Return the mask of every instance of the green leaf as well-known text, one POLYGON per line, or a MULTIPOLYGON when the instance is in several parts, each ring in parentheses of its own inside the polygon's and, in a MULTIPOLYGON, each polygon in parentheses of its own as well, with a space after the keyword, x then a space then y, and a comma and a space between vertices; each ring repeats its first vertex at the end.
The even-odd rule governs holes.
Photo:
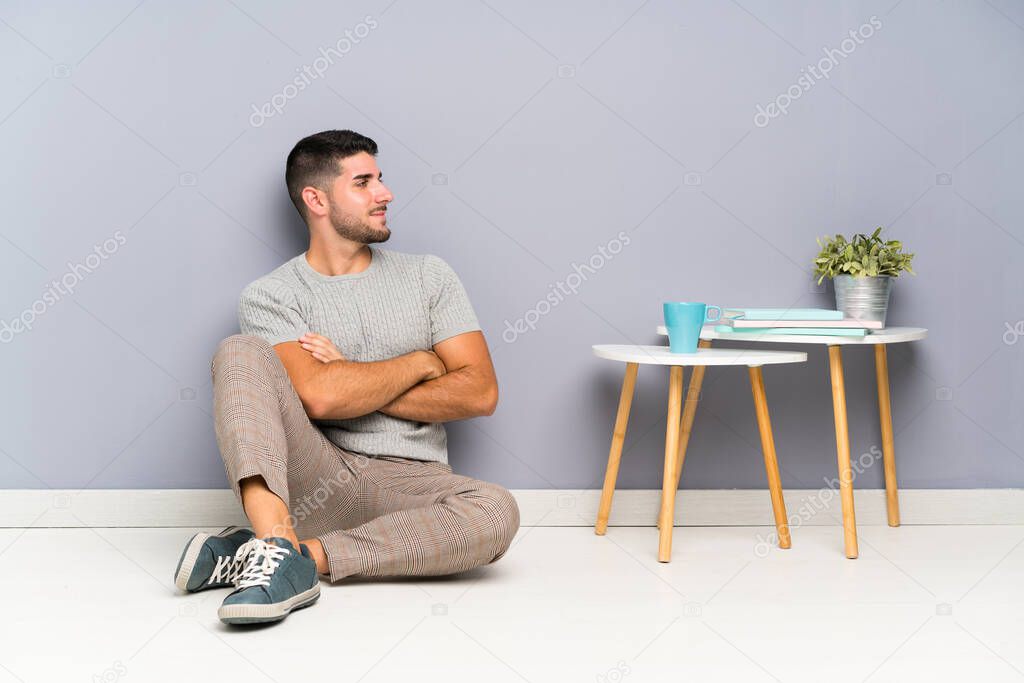
POLYGON ((903 271, 914 273, 910 266, 914 255, 902 251, 904 245, 898 240, 884 240, 881 236, 884 226, 879 226, 871 234, 857 233, 849 240, 839 233, 831 237, 815 238, 821 250, 813 262, 814 272, 820 275, 821 279, 842 273, 877 276, 882 275, 897 276, 903 271))

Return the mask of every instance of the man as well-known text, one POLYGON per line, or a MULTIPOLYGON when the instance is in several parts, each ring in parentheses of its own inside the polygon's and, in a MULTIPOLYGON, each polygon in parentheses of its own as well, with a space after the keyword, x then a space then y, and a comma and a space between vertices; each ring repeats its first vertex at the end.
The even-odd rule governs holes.
POLYGON ((319 132, 300 141, 287 157, 286 182, 291 199, 310 230, 309 249, 244 288, 239 307, 241 334, 222 340, 212 362, 216 435, 227 475, 254 529, 231 527, 216 535, 196 534, 183 551, 174 579, 180 590, 235 586, 217 613, 226 624, 276 621, 318 600, 320 574, 333 582, 349 576, 437 575, 461 572, 499 559, 507 550, 519 526, 519 509, 509 491, 497 485, 454 474, 448 463, 443 422, 493 414, 499 395, 489 350, 465 291, 454 271, 439 257, 400 253, 369 245, 388 240, 387 211, 393 198, 376 163, 377 143, 350 130, 319 132))

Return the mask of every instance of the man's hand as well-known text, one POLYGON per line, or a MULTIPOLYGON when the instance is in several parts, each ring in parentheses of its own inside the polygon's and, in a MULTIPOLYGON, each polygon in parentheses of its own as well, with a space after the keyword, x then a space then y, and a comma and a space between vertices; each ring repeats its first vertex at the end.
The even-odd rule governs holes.
MULTIPOLYGON (((346 359, 328 337, 313 333, 306 333, 299 338, 300 345, 317 360, 323 363, 346 359)), ((424 381, 438 378, 446 373, 447 369, 444 363, 437 354, 430 350, 414 351, 412 354, 419 357, 423 364, 425 375, 424 381)))
POLYGON ((345 359, 331 342, 319 335, 303 335, 303 341, 287 341, 275 345, 274 349, 288 373, 289 378, 309 417, 318 420, 355 418, 374 412, 416 385, 443 375, 446 367, 436 354, 428 351, 414 351, 395 358, 379 361, 357 362, 345 359))
POLYGON ((429 373, 426 379, 429 380, 435 379, 444 375, 447 373, 447 369, 444 363, 436 353, 428 350, 428 351, 417 352, 425 355, 425 361, 428 365, 429 369, 429 373))
POLYGON ((313 333, 307 333, 298 338, 302 348, 311 353, 314 358, 324 363, 326 363, 337 360, 344 360, 345 358, 331 341, 330 339, 321 335, 313 333))

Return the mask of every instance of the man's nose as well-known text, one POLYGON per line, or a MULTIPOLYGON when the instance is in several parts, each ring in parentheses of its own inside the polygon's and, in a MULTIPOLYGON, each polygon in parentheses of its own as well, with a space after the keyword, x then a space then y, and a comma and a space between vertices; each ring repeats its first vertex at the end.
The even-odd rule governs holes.
POLYGON ((390 190, 386 186, 382 185, 381 189, 376 198, 377 203, 390 203, 394 199, 393 195, 390 190))

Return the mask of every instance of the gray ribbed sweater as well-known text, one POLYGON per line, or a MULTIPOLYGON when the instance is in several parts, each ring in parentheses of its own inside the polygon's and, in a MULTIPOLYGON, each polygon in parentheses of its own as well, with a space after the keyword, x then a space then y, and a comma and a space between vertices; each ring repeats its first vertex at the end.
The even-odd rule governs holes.
MULTIPOLYGON (((272 345, 296 339, 307 331, 327 336, 347 359, 364 362, 389 359, 417 350, 427 350, 444 339, 481 328, 461 281, 448 264, 438 256, 406 254, 371 246, 372 260, 366 271, 329 277, 311 268, 303 252, 243 289, 238 309, 241 333, 261 337, 272 345)), ((447 463, 446 433, 441 423, 419 423, 375 412, 355 419, 316 421, 329 440, 343 449, 371 456, 387 455, 447 463)))

